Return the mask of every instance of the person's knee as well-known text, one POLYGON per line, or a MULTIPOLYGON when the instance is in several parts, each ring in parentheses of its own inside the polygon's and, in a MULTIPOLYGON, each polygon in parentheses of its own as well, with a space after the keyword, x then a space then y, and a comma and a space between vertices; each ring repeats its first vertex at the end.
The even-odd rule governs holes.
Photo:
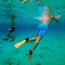
POLYGON ((40 40, 36 40, 35 43, 38 43, 39 41, 40 40))
POLYGON ((38 43, 42 38, 43 37, 37 37, 36 41, 34 42, 38 43))

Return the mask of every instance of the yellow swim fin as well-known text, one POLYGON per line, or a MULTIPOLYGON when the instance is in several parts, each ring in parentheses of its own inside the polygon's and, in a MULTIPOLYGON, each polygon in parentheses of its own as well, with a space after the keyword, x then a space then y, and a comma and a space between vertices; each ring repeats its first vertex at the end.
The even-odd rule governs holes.
POLYGON ((32 65, 32 54, 30 54, 29 57, 30 64, 32 65))
POLYGON ((30 39, 28 38, 26 38, 26 39, 14 45, 16 48, 17 48, 25 43, 30 39))
POLYGON ((16 48, 17 48, 23 44, 26 43, 26 40, 24 40, 14 45, 16 48))

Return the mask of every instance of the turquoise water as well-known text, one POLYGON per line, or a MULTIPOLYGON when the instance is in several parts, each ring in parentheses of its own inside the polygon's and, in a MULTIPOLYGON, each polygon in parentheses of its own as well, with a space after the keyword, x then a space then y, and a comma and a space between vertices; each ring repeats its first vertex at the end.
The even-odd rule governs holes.
MULTIPOLYGON (((16 49, 14 46, 14 44, 15 44, 23 40, 27 37, 32 38, 34 36, 36 36, 36 31, 37 33, 36 29, 37 25, 41 22, 33 17, 39 16, 36 13, 37 9, 36 11, 36 5, 33 5, 32 2, 29 4, 23 4, 17 0, 15 0, 11 3, 12 0, 0 0, 0 65, 30 65, 29 58, 28 59, 29 54, 29 50, 33 47, 34 41, 32 42, 28 42, 25 44, 16 49), (3 38, 5 38, 7 34, 8 30, 11 27, 7 25, 10 24, 11 21, 10 16, 13 12, 15 16, 16 16, 15 21, 16 30, 11 34, 15 37, 15 39, 12 43, 11 39, 7 41, 4 41, 3 38)), ((49 27, 49 28, 45 36, 39 43, 39 44, 35 50, 32 56, 32 65, 65 65, 65 0, 51 0, 53 1, 49 0, 51 1, 47 0, 40 0, 44 3, 51 8, 51 12, 52 14, 56 12, 56 13, 61 15, 60 19, 59 17, 60 22, 58 23, 53 22, 49 27)))

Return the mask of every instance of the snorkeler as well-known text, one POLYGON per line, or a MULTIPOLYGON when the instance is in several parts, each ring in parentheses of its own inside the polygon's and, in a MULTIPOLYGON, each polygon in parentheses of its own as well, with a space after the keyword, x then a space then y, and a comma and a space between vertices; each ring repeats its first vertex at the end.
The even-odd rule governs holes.
POLYGON ((39 42, 44 36, 47 30, 49 25, 53 19, 57 22, 58 22, 60 21, 56 18, 59 16, 51 16, 50 12, 49 11, 50 9, 48 7, 44 6, 45 12, 43 12, 42 18, 42 22, 38 25, 37 30, 38 28, 38 31, 37 35, 38 33, 37 37, 32 37, 34 38, 27 40, 30 41, 34 41, 35 40, 34 46, 33 46, 32 50, 29 50, 29 53, 31 56, 33 52, 37 46, 39 42))
MULTIPOLYGON (((24 40, 16 44, 15 45, 16 49, 17 48, 23 44, 29 41, 35 41, 34 45, 32 49, 33 50, 29 50, 29 53, 31 56, 33 52, 37 46, 39 42, 44 36, 47 30, 49 25, 52 21, 53 20, 55 20, 58 24, 59 20, 57 18, 61 16, 57 15, 59 16, 56 15, 52 16, 51 15, 49 11, 51 9, 46 6, 44 6, 44 10, 45 10, 42 15, 40 24, 39 24, 37 28, 38 32, 37 30, 38 34, 37 32, 37 37, 33 37, 32 39, 27 38, 24 40)), ((38 19, 38 18, 37 17, 37 19, 38 19)))
POLYGON ((11 33, 15 30, 15 16, 13 14, 11 17, 11 27, 12 28, 8 29, 8 33, 6 38, 3 40, 9 40, 7 39, 12 38, 12 41, 14 41, 14 37, 10 35, 12 34, 11 33))

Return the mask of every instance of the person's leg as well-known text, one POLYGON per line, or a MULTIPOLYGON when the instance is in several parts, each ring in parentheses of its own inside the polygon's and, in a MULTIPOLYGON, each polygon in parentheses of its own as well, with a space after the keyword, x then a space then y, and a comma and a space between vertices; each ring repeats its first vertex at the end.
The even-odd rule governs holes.
POLYGON ((33 51, 34 51, 37 46, 39 42, 42 37, 41 35, 37 35, 39 36, 37 37, 33 47, 32 50, 29 50, 29 54, 31 55, 33 51))
POLYGON ((35 41, 36 39, 36 37, 34 37, 28 40, 29 41, 35 41))
POLYGON ((39 42, 42 37, 43 36, 39 35, 38 36, 36 40, 32 49, 32 53, 34 50, 37 46, 39 42))
POLYGON ((14 41, 14 37, 10 35, 12 34, 11 33, 16 29, 12 28, 10 29, 8 29, 8 33, 6 38, 3 40, 9 40, 7 39, 12 38, 12 41, 14 41))
POLYGON ((8 32, 8 34, 7 38, 12 38, 12 41, 14 41, 14 36, 11 35, 11 34, 15 29, 15 27, 11 27, 11 28, 8 32))
POLYGON ((12 29, 8 29, 8 33, 6 38, 3 40, 8 40, 10 36, 11 30, 12 29))

